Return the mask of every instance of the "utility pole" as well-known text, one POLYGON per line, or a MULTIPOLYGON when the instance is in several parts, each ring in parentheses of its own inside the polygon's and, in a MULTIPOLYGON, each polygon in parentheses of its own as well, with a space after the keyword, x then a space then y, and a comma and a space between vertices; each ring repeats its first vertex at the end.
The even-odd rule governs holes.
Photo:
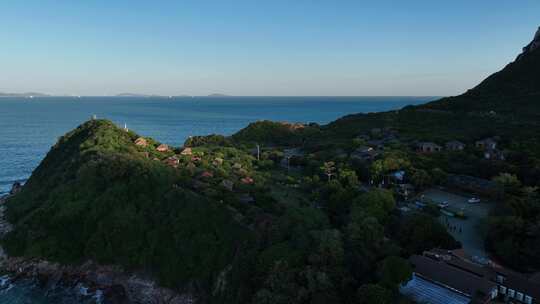
POLYGON ((256 144, 257 150, 257 159, 259 162, 260 158, 260 145, 258 144, 256 144))
POLYGON ((287 170, 289 173, 290 169, 290 160, 291 156, 287 156, 287 170))

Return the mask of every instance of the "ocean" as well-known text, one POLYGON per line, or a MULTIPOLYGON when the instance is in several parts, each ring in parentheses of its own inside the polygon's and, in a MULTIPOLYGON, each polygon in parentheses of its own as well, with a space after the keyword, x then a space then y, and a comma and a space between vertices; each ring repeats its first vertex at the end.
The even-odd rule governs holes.
MULTIPOLYGON (((218 97, 184 97, 170 98, 148 97, 44 97, 42 98, 0 98, 0 195, 6 194, 14 182, 23 182, 27 179, 59 137, 95 115, 99 118, 106 118, 123 127, 124 125, 142 135, 151 137, 173 146, 181 146, 189 136, 215 134, 231 135, 252 122, 265 119, 277 121, 328 123, 347 114, 385 111, 399 109, 407 105, 416 105, 436 99, 435 97, 218 97)), ((76 291, 66 291, 51 298, 51 294, 41 290, 31 282, 23 281, 0 286, 0 304, 31 303, 95 303, 94 297, 82 296, 76 291)))

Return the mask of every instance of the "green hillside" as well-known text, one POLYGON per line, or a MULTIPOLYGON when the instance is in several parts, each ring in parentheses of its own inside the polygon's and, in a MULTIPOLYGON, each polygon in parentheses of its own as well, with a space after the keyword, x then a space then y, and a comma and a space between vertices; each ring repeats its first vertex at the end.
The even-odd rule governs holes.
POLYGON ((235 261, 244 246, 250 243, 252 233, 233 219, 229 210, 211 199, 188 188, 192 178, 152 158, 167 156, 156 151, 152 140, 147 147, 139 147, 133 143, 138 136, 131 132, 126 132, 108 121, 98 120, 87 122, 60 139, 33 174, 21 193, 8 201, 8 220, 15 225, 15 230, 2 242, 10 255, 40 257, 65 263, 78 263, 90 259, 106 264, 120 264, 130 269, 145 270, 157 276, 164 285, 173 287, 184 286, 209 286, 220 272, 235 261))

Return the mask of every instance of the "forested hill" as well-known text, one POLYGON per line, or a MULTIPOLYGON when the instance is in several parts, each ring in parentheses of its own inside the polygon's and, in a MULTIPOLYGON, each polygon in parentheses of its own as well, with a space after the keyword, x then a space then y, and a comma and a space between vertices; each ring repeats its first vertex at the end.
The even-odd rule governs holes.
POLYGON ((348 115, 322 127, 320 133, 310 139, 307 143, 313 146, 328 145, 329 141, 339 146, 371 128, 391 128, 399 132, 402 139, 412 141, 433 141, 441 144, 453 140, 460 140, 470 144, 481 138, 496 136, 500 137, 509 144, 535 157, 540 157, 540 32, 538 32, 532 42, 524 48, 522 53, 502 70, 490 76, 472 89, 459 96, 443 98, 423 105, 406 107, 398 111, 348 115))
POLYGON ((540 27, 532 42, 524 48, 522 53, 502 70, 491 75, 474 88, 459 96, 447 98, 427 104, 425 108, 465 111, 485 110, 506 112, 514 110, 519 106, 525 106, 529 110, 540 112, 540 27))
MULTIPOLYGON (((38 257, 63 263, 76 264, 91 260, 104 264, 121 265, 128 269, 144 271, 158 279, 162 286, 181 287, 191 286, 193 292, 204 294, 201 290, 210 290, 220 272, 234 264, 251 240, 252 232, 233 218, 232 213, 210 195, 206 195, 192 185, 197 181, 191 176, 197 174, 197 169, 180 171, 170 166, 169 157, 176 153, 171 149, 163 146, 149 138, 143 138, 132 132, 124 130, 105 120, 91 120, 61 138, 34 172, 22 191, 7 202, 7 218, 15 227, 2 242, 5 249, 12 256, 38 257)), ((232 268, 229 275, 238 275, 237 268, 232 268)), ((220 194, 220 188, 216 186, 216 196, 226 197, 220 194)), ((234 288, 233 282, 229 281, 230 287, 234 288)))

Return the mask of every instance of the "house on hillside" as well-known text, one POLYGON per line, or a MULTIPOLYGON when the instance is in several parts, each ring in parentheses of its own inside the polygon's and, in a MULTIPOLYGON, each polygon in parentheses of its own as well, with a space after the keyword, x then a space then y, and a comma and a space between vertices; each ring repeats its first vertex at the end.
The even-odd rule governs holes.
POLYGON ((242 184, 244 184, 249 185, 254 183, 254 180, 250 177, 243 177, 245 178, 241 178, 241 180, 240 180, 242 184))
POLYGON ((460 151, 464 150, 466 145, 460 141, 454 140, 455 141, 450 141, 445 144, 446 150, 453 151, 460 151))
POLYGON ((496 149, 497 147, 497 142, 492 138, 485 138, 487 139, 480 140, 475 142, 475 145, 477 148, 486 150, 489 149, 496 149))
POLYGON ((421 142, 417 144, 417 149, 419 152, 428 153, 440 152, 442 149, 442 147, 432 142, 421 142))
POLYGON ((174 156, 170 157, 169 157, 164 161, 165 163, 166 164, 174 168, 177 168, 179 164, 179 159, 174 156))
POLYGON ((524 275, 496 266, 478 264, 469 260, 457 250, 453 251, 435 249, 425 252, 421 255, 412 255, 409 260, 413 267, 413 278, 399 289, 401 293, 412 298, 419 303, 435 304, 444 303, 499 303, 504 302, 532 304, 540 304, 540 284, 524 275))
POLYGON ((378 150, 382 150, 384 149, 385 141, 383 140, 371 140, 366 143, 370 146, 373 147, 378 150))
POLYGON ((211 178, 215 175, 212 172, 208 171, 203 171, 200 176, 202 178, 211 178))
POLYGON ((350 156, 353 159, 357 159, 365 161, 372 161, 376 159, 380 154, 380 153, 373 148, 368 146, 362 146, 353 151, 350 156))
POLYGON ((189 147, 185 148, 181 151, 181 153, 179 154, 186 156, 191 156, 192 154, 192 149, 189 147))
POLYGON ((486 149, 484 152, 484 158, 490 160, 499 160, 504 161, 505 159, 505 157, 504 152, 497 149, 486 149))
POLYGON ((233 191, 234 183, 232 181, 228 180, 223 180, 221 184, 224 188, 230 191, 233 191))
POLYGON ((357 136, 356 139, 364 141, 368 141, 370 140, 370 136, 366 134, 361 134, 357 136))
POLYGON ((165 144, 161 144, 155 149, 160 152, 165 152, 169 151, 169 149, 168 145, 165 144))
POLYGON ((134 143, 135 143, 135 145, 143 147, 147 147, 148 143, 146 139, 142 137, 140 137, 136 139, 134 143))

